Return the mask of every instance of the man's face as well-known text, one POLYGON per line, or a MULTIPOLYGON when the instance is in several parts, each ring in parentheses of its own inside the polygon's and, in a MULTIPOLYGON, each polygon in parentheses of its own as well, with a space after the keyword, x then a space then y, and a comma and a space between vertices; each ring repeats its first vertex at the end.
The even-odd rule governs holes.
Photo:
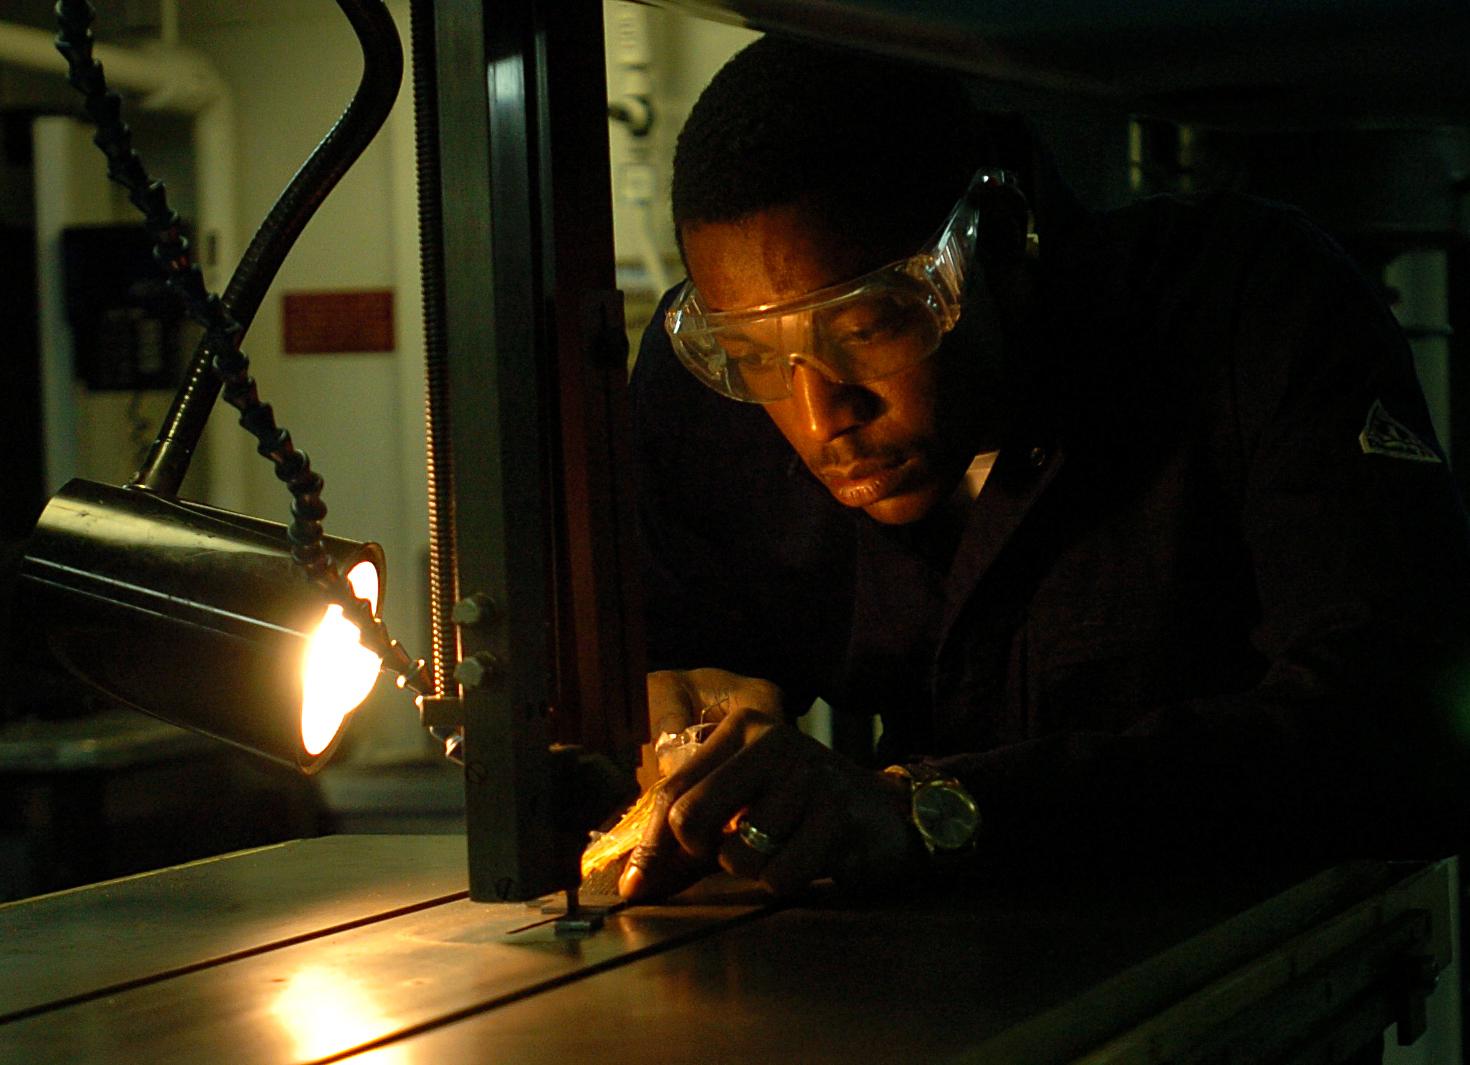
MULTIPOLYGON (((901 373, 858 384, 833 382, 812 365, 798 362, 793 371, 790 397, 763 406, 799 456, 839 503, 860 509, 884 524, 905 524, 922 518, 950 494, 981 444, 981 361, 975 352, 955 352, 946 344, 937 353, 901 373)), ((690 276, 710 311, 732 310, 787 301, 823 287, 847 280, 917 251, 917 247, 871 247, 835 231, 802 207, 785 206, 761 211, 734 222, 686 224, 680 235, 690 276)))

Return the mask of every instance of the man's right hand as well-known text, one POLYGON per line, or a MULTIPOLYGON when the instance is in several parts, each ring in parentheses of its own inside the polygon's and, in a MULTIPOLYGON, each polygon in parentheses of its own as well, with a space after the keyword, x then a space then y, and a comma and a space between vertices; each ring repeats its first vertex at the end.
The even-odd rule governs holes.
POLYGON ((630 899, 665 897, 718 868, 760 881, 776 894, 790 894, 821 877, 858 869, 862 879, 889 879, 912 858, 907 818, 907 787, 891 776, 858 767, 802 733, 784 719, 780 689, 769 682, 714 669, 658 672, 649 676, 650 713, 658 732, 678 731, 702 720, 717 726, 687 761, 663 780, 652 820, 619 883, 620 893, 630 899), (745 833, 729 830, 732 822, 749 822, 745 833))
MULTIPOLYGON (((647 674, 648 711, 655 743, 662 734, 678 734, 697 723, 719 723, 733 709, 750 708, 778 720, 782 713, 782 693, 773 683, 715 668, 701 668, 690 670, 664 670, 647 674)), ((620 893, 629 898, 664 897, 677 892, 718 868, 714 860, 698 860, 684 851, 667 827, 668 809, 678 796, 662 781, 653 817, 620 880, 620 893)), ((644 758, 652 777, 643 781, 647 787, 667 772, 665 766, 656 766, 651 744, 644 758)))

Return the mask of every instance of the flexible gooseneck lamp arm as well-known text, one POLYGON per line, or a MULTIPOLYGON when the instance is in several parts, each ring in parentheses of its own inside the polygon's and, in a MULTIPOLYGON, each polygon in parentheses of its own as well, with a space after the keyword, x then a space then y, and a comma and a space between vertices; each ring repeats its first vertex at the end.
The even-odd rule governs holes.
POLYGON ((69 64, 69 82, 83 94, 85 110, 98 129, 94 141, 108 158, 108 177, 127 189, 130 202, 143 214, 169 287, 181 297, 189 317, 205 329, 186 375, 147 458, 131 482, 131 487, 175 497, 221 388, 227 401, 240 412, 240 423, 257 438, 259 454, 270 459, 294 498, 288 531, 292 557, 314 581, 324 586, 362 633, 362 640, 399 678, 399 685, 424 690, 423 663, 414 660, 390 637, 366 600, 357 597, 341 573, 334 569, 322 539, 326 507, 321 498, 323 479, 311 469, 308 456, 295 448, 289 432, 275 424, 272 407, 261 401, 240 344, 264 295, 296 239, 318 207, 380 129, 395 100, 402 76, 403 54, 391 16, 379 0, 337 0, 360 42, 364 58, 363 77, 348 107, 298 171, 259 228, 221 298, 207 291, 176 212, 170 208, 163 183, 150 179, 132 145, 131 131, 121 117, 121 98, 106 85, 102 67, 92 56, 92 5, 82 0, 59 0, 56 9, 60 29, 56 45, 69 64))

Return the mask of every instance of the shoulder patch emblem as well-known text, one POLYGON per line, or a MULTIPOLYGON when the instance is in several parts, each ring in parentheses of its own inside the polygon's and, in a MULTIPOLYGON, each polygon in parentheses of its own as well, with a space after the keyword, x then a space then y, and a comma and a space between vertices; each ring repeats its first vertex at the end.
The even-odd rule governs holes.
POLYGON ((1389 457, 1422 462, 1442 462, 1441 456, 1407 427, 1387 413, 1380 399, 1374 401, 1359 437, 1360 446, 1363 453, 1384 455, 1389 457))

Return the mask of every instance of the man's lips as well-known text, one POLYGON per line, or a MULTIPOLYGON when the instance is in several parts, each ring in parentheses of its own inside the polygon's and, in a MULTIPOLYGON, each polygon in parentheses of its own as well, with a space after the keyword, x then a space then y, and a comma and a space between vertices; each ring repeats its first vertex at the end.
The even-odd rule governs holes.
POLYGON ((907 475, 909 464, 907 460, 900 459, 891 461, 865 461, 841 468, 825 468, 816 474, 839 502, 852 507, 864 507, 884 498, 898 488, 907 475))

